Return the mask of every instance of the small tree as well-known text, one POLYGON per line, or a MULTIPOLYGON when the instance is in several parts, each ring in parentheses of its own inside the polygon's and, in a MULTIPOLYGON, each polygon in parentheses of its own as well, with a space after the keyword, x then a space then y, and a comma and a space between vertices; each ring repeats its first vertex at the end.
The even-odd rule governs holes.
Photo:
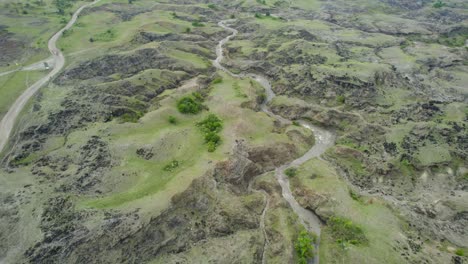
POLYGON ((288 168, 284 171, 285 175, 289 177, 293 177, 297 175, 297 168, 293 167, 289 167, 291 168, 288 168))
POLYGON ((194 99, 194 98, 187 96, 188 97, 184 97, 178 101, 177 106, 178 110, 182 113, 187 114, 195 114, 199 113, 202 109, 202 104, 194 99))
POLYGON ((298 263, 301 264, 307 264, 307 260, 313 257, 313 248, 314 250, 312 243, 313 243, 313 239, 310 234, 306 231, 304 230, 305 231, 301 231, 297 239, 295 244, 295 248, 298 258, 298 263))

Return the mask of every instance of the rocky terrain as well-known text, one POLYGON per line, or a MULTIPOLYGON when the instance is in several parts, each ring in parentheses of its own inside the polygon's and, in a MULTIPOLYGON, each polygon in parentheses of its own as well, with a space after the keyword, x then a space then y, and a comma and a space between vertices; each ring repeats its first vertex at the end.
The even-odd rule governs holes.
MULTIPOLYGON (((191 0, 125 1, 101 0, 98 4, 85 9, 75 25, 64 33, 58 43, 66 58, 66 68, 38 92, 22 112, 7 146, 0 155, 0 263, 422 263, 466 263, 468 252, 468 165, 467 161, 468 29, 468 5, 462 0, 438 1, 368 0, 216 1, 191 0), (308 234, 314 247, 305 258, 300 249, 305 227, 288 202, 274 170, 304 155, 317 142, 312 131, 301 126, 303 120, 336 134, 336 142, 319 158, 309 159, 286 171, 294 200, 321 219, 321 235, 308 234), (213 113, 222 121, 217 146, 209 151, 199 123, 213 113), (220 63, 239 78, 213 67, 218 43, 231 33, 217 24, 225 19, 239 32, 222 46, 224 58, 220 63), (201 104, 201 111, 191 114, 180 113, 178 105, 186 96, 201 104), (262 85, 248 76, 249 72, 267 77, 276 96, 270 101, 262 85)), ((31 9, 11 3, 0 14, 1 71, 11 70, 15 60, 22 56, 25 61, 40 57, 46 47, 26 45, 36 36, 32 32, 59 29, 61 16, 52 15, 53 3, 46 1, 31 9), (6 17, 25 20, 33 29, 29 32, 19 32, 6 17), (13 13, 13 7, 43 14, 43 23, 31 23, 31 14, 13 13)), ((72 2, 70 12, 85 2, 72 2)))

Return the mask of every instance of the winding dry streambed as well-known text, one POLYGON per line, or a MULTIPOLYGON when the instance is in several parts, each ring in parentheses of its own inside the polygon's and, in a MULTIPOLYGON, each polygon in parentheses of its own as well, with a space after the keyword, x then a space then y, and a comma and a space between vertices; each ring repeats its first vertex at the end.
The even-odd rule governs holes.
MULTIPOLYGON (((282 196, 289 204, 293 210, 298 216, 303 225, 310 231, 316 234, 319 239, 321 228, 321 221, 313 212, 302 207, 293 196, 288 179, 284 173, 285 170, 290 167, 297 167, 303 164, 313 158, 318 157, 334 144, 335 137, 333 133, 322 128, 317 127, 302 120, 300 123, 303 127, 312 130, 315 136, 315 143, 313 147, 307 151, 304 155, 293 161, 276 168, 275 174, 282 189, 282 196)), ((218 25, 232 34, 221 40, 216 47, 216 52, 217 58, 213 61, 213 65, 218 69, 223 71, 236 78, 250 78, 255 79, 258 83, 264 87, 266 95, 266 99, 261 108, 263 112, 283 123, 291 123, 292 121, 284 118, 271 112, 268 107, 269 102, 276 96, 272 89, 268 79, 260 75, 251 73, 239 74, 234 74, 223 66, 221 64, 224 57, 223 52, 223 47, 227 42, 238 34, 237 30, 225 25, 236 20, 225 20, 219 22, 218 25)), ((317 251, 313 263, 318 264, 319 262, 318 253, 319 241, 317 241, 315 245, 317 251)), ((264 218, 265 210, 262 215, 264 218)))

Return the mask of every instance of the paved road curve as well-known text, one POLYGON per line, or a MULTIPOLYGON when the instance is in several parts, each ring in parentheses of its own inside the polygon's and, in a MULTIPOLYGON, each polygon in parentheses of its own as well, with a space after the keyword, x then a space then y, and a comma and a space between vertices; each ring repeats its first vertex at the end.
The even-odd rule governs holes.
POLYGON ((96 1, 81 6, 73 15, 71 19, 66 26, 52 36, 48 43, 48 48, 53 57, 54 67, 45 77, 39 80, 31 86, 17 99, 3 118, 0 123, 0 152, 2 151, 8 141, 10 135, 15 123, 16 119, 30 98, 46 83, 61 71, 65 63, 65 58, 61 51, 56 47, 56 43, 61 36, 63 32, 73 26, 82 10, 101 1, 99 0, 94 0, 96 1))

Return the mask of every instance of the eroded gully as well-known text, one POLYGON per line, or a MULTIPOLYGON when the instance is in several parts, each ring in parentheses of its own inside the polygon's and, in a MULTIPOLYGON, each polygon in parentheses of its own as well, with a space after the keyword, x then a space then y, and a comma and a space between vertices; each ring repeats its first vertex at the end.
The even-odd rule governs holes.
MULTIPOLYGON (((289 204, 307 230, 316 234, 319 239, 321 228, 321 221, 313 212, 302 207, 293 196, 288 179, 283 171, 290 167, 297 167, 313 158, 318 157, 334 144, 335 137, 333 133, 322 128, 313 125, 301 120, 300 125, 314 132, 315 138, 315 145, 302 156, 291 162, 276 168, 275 175, 282 189, 282 196, 289 204)), ((290 124, 292 121, 275 114, 269 110, 268 105, 271 100, 276 96, 272 89, 269 80, 261 75, 252 73, 234 74, 223 66, 221 64, 224 57, 223 52, 223 46, 238 34, 237 30, 226 25, 236 20, 225 20, 218 23, 219 26, 232 33, 220 41, 216 48, 216 52, 217 58, 213 61, 213 65, 218 69, 225 72, 235 78, 252 78, 265 88, 266 99, 261 108, 263 112, 285 124, 290 124)), ((313 263, 318 264, 319 262, 318 253, 319 241, 317 240, 315 244, 316 252, 313 263)), ((262 214, 262 226, 264 226, 264 217, 267 207, 262 214)))

